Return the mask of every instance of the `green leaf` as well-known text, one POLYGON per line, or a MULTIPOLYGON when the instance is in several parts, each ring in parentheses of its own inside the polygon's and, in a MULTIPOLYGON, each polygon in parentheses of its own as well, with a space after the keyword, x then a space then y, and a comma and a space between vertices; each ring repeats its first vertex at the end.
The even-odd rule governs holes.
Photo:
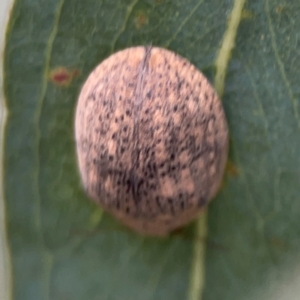
POLYGON ((157 0, 16 0, 9 20, 4 58, 4 89, 8 114, 4 138, 4 189, 8 238, 10 247, 13 299, 73 299, 192 299, 267 299, 280 286, 299 265, 300 229, 298 222, 300 215, 299 197, 300 191, 300 156, 297 151, 300 145, 300 55, 299 35, 300 21, 297 16, 300 6, 299 0, 251 0, 246 3, 242 0, 189 0, 185 1, 157 0), (74 111, 79 91, 89 72, 106 57, 117 50, 139 44, 151 44, 168 48, 187 58, 207 75, 222 97, 229 124, 231 139, 229 163, 223 186, 218 196, 209 206, 207 225, 205 215, 196 226, 187 228, 181 235, 160 239, 142 237, 125 229, 88 199, 82 189, 76 164, 74 134, 74 111), (207 234, 208 241, 202 241, 207 234))

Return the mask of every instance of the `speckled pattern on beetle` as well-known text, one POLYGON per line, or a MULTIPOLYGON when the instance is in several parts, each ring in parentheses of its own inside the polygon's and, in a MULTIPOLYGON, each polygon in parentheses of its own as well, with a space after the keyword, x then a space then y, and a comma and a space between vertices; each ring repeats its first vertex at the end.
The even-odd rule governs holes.
POLYGON ((161 48, 140 46, 119 51, 106 59, 90 74, 81 91, 78 101, 76 112, 75 129, 78 163, 83 184, 89 196, 106 210, 131 228, 142 234, 163 236, 195 219, 217 192, 222 180, 228 153, 228 128, 222 105, 217 95, 205 77, 188 61, 175 53, 161 48))

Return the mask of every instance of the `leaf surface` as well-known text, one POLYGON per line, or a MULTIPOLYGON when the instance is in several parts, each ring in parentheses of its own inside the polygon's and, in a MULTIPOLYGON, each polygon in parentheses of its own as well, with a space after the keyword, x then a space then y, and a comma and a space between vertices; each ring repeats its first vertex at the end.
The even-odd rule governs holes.
POLYGON ((300 159, 298 152, 300 144, 300 86, 299 17, 300 5, 298 1, 258 0, 247 1, 240 15, 233 10, 242 0, 231 1, 205 0, 196 1, 140 0, 99 1, 93 0, 16 0, 9 22, 4 61, 4 87, 9 115, 7 121, 4 140, 4 180, 5 200, 12 265, 14 299, 73 299, 193 299, 198 296, 204 299, 260 299, 269 288, 286 279, 290 264, 296 265, 300 244, 300 229, 299 225, 300 159), (193 235, 193 228, 187 228, 182 235, 169 237, 165 239, 144 238, 126 230, 92 203, 85 195, 82 189, 76 164, 74 134, 74 111, 79 91, 89 72, 106 57, 120 49, 141 44, 150 44, 168 48, 187 58, 207 75, 222 97, 229 124, 231 139, 229 163, 223 186, 217 198, 210 204, 208 214, 208 238, 205 263, 195 255, 194 244, 200 242, 193 235), (221 55, 227 51, 224 42, 228 35, 235 46, 229 57, 221 55), (195 271, 195 263, 205 274, 204 292, 199 287, 204 284, 195 271), (229 26, 232 20, 236 21, 237 36, 231 34, 235 29, 229 26), (222 65, 225 78, 217 80, 222 65))

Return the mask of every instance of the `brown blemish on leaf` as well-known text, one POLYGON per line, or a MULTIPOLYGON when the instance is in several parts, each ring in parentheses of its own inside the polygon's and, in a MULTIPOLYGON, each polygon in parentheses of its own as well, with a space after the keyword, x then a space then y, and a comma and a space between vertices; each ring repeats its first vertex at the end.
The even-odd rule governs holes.
POLYGON ((136 28, 139 29, 143 26, 148 24, 148 20, 149 20, 147 15, 143 12, 142 11, 138 12, 135 18, 135 20, 136 28))
POLYGON ((78 77, 80 75, 80 71, 78 69, 70 70, 64 67, 57 67, 50 72, 50 80, 55 84, 61 86, 65 86, 63 87, 69 86, 69 85, 74 77, 78 77))
POLYGON ((239 175, 239 172, 237 167, 232 161, 228 160, 227 162, 226 169, 226 174, 228 174, 230 176, 234 177, 239 175))
MULTIPOLYGON (((219 189, 218 189, 217 193, 219 193, 225 189, 227 182, 227 178, 224 176, 221 182, 219 189)), ((225 168, 225 174, 226 176, 226 170, 225 168)))
POLYGON ((225 170, 225 175, 227 176, 224 176, 219 189, 218 192, 218 193, 223 190, 226 186, 228 177, 235 177, 239 175, 239 171, 237 167, 232 161, 228 160, 227 161, 227 162, 225 170))
POLYGON ((250 20, 254 18, 254 15, 251 11, 247 10, 243 10, 242 13, 242 19, 246 20, 250 20))
POLYGON ((279 16, 281 14, 284 9, 284 5, 278 5, 276 8, 276 12, 279 16))
POLYGON ((282 240, 276 237, 272 237, 270 240, 271 244, 277 248, 283 251, 289 250, 288 249, 288 245, 282 240))
POLYGON ((73 77, 73 78, 78 77, 80 75, 80 71, 78 69, 74 69, 76 70, 73 70, 73 75, 72 73, 73 77))

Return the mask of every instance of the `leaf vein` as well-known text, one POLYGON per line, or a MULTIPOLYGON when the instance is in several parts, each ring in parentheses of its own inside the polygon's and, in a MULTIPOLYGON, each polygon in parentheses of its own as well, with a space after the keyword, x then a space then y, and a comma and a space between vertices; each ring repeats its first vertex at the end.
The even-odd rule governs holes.
POLYGON ((40 96, 37 100, 38 103, 36 117, 36 124, 37 148, 36 146, 37 151, 36 155, 37 159, 36 168, 37 171, 35 175, 36 179, 36 187, 37 191, 36 192, 37 196, 36 207, 36 218, 35 220, 37 228, 41 228, 41 221, 40 212, 41 208, 39 188, 39 170, 40 168, 39 153, 41 134, 40 127, 41 115, 48 84, 49 68, 54 41, 58 30, 58 25, 63 5, 65 0, 61 0, 58 5, 58 7, 56 12, 52 30, 49 36, 48 41, 46 45, 45 56, 45 60, 43 76, 42 80, 40 96))
POLYGON ((60 0, 57 6, 56 12, 54 16, 53 26, 48 39, 46 46, 45 53, 45 57, 44 70, 42 78, 40 95, 37 100, 37 109, 35 118, 36 124, 36 139, 37 143, 36 148, 36 172, 35 176, 36 192, 35 210, 34 219, 40 245, 42 251, 44 251, 43 258, 44 256, 44 262, 43 260, 45 270, 42 272, 45 276, 44 281, 44 288, 46 292, 48 298, 50 298, 49 289, 49 285, 50 275, 52 267, 52 260, 53 258, 49 251, 46 248, 42 231, 41 216, 41 197, 39 189, 40 162, 40 147, 41 135, 40 124, 43 106, 48 84, 49 69, 54 41, 57 34, 58 28, 59 23, 62 10, 65 0, 60 0))
MULTIPOLYGON (((263 119, 265 134, 266 132, 266 139, 271 150, 271 156, 273 161, 273 165, 276 166, 278 162, 278 160, 274 152, 275 147, 273 147, 269 137, 270 133, 268 120, 266 116, 265 112, 263 108, 262 103, 259 96, 258 96, 256 87, 254 83, 253 79, 250 74, 249 67, 248 65, 245 65, 245 70, 247 75, 248 75, 251 87, 252 87, 254 99, 255 99, 262 119, 263 119)), ((279 195, 275 193, 275 189, 274 192, 274 197, 277 198, 273 201, 275 201, 274 205, 277 207, 281 200, 279 195)), ((276 186, 278 172, 280 172, 280 168, 278 167, 276 171, 276 176, 274 176, 274 186, 276 186)))
POLYGON ((277 45, 274 28, 273 25, 270 14, 269 0, 265 0, 265 8, 268 24, 270 34, 271 38, 271 45, 275 55, 276 61, 279 67, 280 73, 283 81, 286 88, 293 107, 295 119, 296 119, 299 128, 300 130, 300 120, 298 102, 292 91, 291 87, 287 78, 287 76, 285 70, 284 65, 280 57, 278 50, 277 45))
MULTIPOLYGON (((216 73, 214 83, 214 85, 220 97, 222 97, 224 89, 225 81, 225 77, 230 59, 232 50, 234 46, 238 28, 242 18, 242 11, 244 6, 245 0, 235 0, 233 6, 226 31, 225 31, 220 49, 215 62, 216 68, 216 73)), ((204 266, 205 249, 203 249, 204 246, 200 245, 197 241, 198 236, 207 236, 207 218, 203 216, 203 218, 200 217, 197 222, 196 229, 195 241, 193 259, 193 266, 191 270, 191 277, 189 291, 189 300, 198 300, 202 298, 205 277, 204 272, 205 264, 204 266), (202 255, 198 254, 202 252, 202 255), (197 265, 198 267, 194 266, 197 265)))
POLYGON ((127 8, 124 20, 122 25, 118 32, 116 34, 112 41, 111 48, 111 52, 112 54, 115 50, 115 46, 117 42, 117 41, 121 35, 125 30, 129 20, 131 14, 134 8, 137 4, 140 1, 138 0, 133 0, 132 2, 127 8))
POLYGON ((245 1, 246 0, 235 0, 231 14, 229 20, 227 28, 224 34, 223 40, 218 54, 215 62, 216 68, 216 73, 214 83, 214 85, 220 97, 222 97, 224 91, 225 79, 227 69, 231 56, 232 49, 234 48, 237 31, 240 23, 242 19, 242 13, 245 1))
POLYGON ((184 20, 182 22, 179 26, 175 32, 165 44, 164 47, 167 48, 168 48, 171 43, 177 36, 185 25, 191 18, 203 2, 203 0, 200 0, 194 7, 184 20))

